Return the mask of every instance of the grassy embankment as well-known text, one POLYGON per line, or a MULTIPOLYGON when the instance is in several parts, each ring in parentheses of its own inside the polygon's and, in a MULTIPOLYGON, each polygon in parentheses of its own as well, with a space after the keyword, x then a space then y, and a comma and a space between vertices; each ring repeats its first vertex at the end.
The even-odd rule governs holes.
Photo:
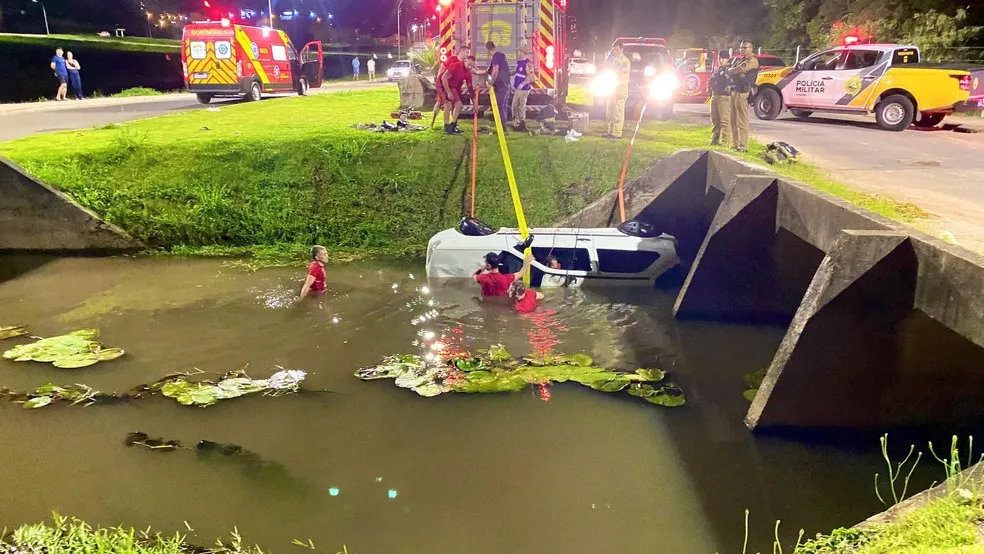
MULTIPOLYGON (((379 255, 420 255, 433 232, 454 225, 467 209, 470 184, 470 124, 462 123, 465 134, 454 138, 435 132, 377 134, 355 129, 350 124, 387 118, 397 99, 395 90, 368 91, 283 99, 221 107, 219 112, 197 111, 103 128, 35 136, 0 145, 0 153, 151 246, 186 251, 192 247, 212 252, 246 247, 277 250, 283 245, 325 244, 340 252, 379 255)), ((574 144, 560 138, 511 134, 507 139, 529 223, 544 226, 577 210, 615 187, 627 144, 587 137, 574 144)), ((497 139, 484 132, 479 145, 476 215, 492 225, 516 225, 497 139)), ((684 148, 701 148, 707 144, 708 128, 674 123, 647 123, 634 150, 629 178, 639 174, 654 160, 684 148)), ((822 171, 807 166, 780 168, 783 172, 896 219, 905 220, 912 216, 903 205, 855 192, 823 177, 822 171)), ((600 134, 600 123, 593 123, 592 134, 600 134)), ((750 159, 762 148, 756 144, 750 159)))
POLYGON ((29 44, 48 46, 53 49, 61 47, 67 50, 101 49, 140 52, 155 52, 171 54, 179 52, 179 41, 170 39, 158 39, 142 37, 126 37, 122 38, 108 37, 101 37, 95 34, 89 35, 60 34, 42 35, 0 33, 0 43, 29 44))

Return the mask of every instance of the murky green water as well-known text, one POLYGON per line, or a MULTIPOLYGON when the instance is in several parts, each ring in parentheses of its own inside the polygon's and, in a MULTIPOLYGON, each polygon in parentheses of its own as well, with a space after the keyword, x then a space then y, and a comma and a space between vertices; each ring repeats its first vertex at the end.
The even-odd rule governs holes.
POLYGON ((44 519, 53 509, 101 524, 124 523, 170 531, 193 527, 192 540, 208 543, 237 526, 247 539, 275 552, 300 551, 291 539, 313 540, 319 551, 334 552, 344 544, 359 554, 462 553, 704 553, 741 551, 743 510, 748 507, 762 549, 777 517, 790 533, 803 526, 811 533, 862 519, 878 508, 869 483, 878 466, 874 443, 852 448, 752 437, 740 422, 747 408, 740 376, 767 364, 783 330, 673 321, 670 315, 673 294, 648 290, 550 291, 538 317, 520 317, 503 308, 479 305, 474 287, 433 284, 429 295, 421 292, 423 268, 408 266, 329 268, 329 293, 319 301, 292 303, 304 268, 248 273, 213 260, 3 258, 0 266, 0 324, 28 323, 36 334, 49 336, 84 327, 100 327, 104 344, 126 348, 126 358, 76 371, 0 360, 0 385, 25 390, 47 382, 83 382, 101 390, 121 390, 193 367, 215 374, 245 366, 253 377, 266 377, 276 365, 310 371, 304 388, 333 390, 278 398, 246 397, 205 409, 187 408, 161 398, 88 408, 58 406, 30 412, 12 404, 0 405, 0 528, 44 519), (685 409, 667 409, 570 385, 554 386, 548 402, 532 391, 506 395, 446 395, 428 400, 384 382, 361 382, 352 371, 392 353, 420 353, 419 334, 427 330, 458 337, 472 351, 500 341, 519 356, 552 344, 557 351, 589 353, 609 367, 656 366, 671 370, 692 401, 685 409), (125 433, 137 430, 191 444, 201 439, 239 444, 269 463, 258 467, 233 458, 203 458, 190 451, 163 453, 123 445, 125 433), (431 298, 441 310, 440 316, 420 322, 431 298))

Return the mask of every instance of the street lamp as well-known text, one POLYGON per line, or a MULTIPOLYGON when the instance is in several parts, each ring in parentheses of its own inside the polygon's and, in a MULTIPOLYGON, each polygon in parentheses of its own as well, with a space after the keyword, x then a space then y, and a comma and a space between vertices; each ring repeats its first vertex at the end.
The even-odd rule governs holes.
POLYGON ((398 42, 398 59, 402 57, 401 53, 402 41, 402 31, 400 19, 400 14, 402 6, 403 0, 399 0, 398 4, 397 15, 397 20, 398 42))
POLYGON ((50 34, 50 33, 47 16, 46 14, 46 10, 43 3, 38 0, 32 0, 33 3, 38 3, 41 5, 45 24, 46 34, 50 34))

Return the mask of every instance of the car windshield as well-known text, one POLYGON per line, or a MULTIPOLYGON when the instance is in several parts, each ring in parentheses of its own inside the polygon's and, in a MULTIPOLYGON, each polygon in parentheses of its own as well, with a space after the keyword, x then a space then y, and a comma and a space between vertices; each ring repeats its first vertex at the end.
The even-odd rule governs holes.
POLYGON ((669 64, 670 59, 667 50, 661 46, 633 45, 629 45, 624 48, 624 52, 631 62, 633 71, 643 71, 647 67, 652 67, 658 71, 662 69, 669 64))
POLYGON ((410 66, 410 62, 408 61, 398 61, 394 63, 394 67, 397 68, 409 68, 410 66))

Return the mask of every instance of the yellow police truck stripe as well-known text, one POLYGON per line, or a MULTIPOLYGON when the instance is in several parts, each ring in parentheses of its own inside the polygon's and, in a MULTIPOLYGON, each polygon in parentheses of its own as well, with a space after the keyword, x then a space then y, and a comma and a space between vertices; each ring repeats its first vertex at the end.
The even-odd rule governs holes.
POLYGON ((271 83, 260 62, 257 58, 253 56, 252 47, 252 42, 239 25, 235 26, 235 35, 236 39, 247 59, 253 66, 262 83, 267 84, 271 83))

